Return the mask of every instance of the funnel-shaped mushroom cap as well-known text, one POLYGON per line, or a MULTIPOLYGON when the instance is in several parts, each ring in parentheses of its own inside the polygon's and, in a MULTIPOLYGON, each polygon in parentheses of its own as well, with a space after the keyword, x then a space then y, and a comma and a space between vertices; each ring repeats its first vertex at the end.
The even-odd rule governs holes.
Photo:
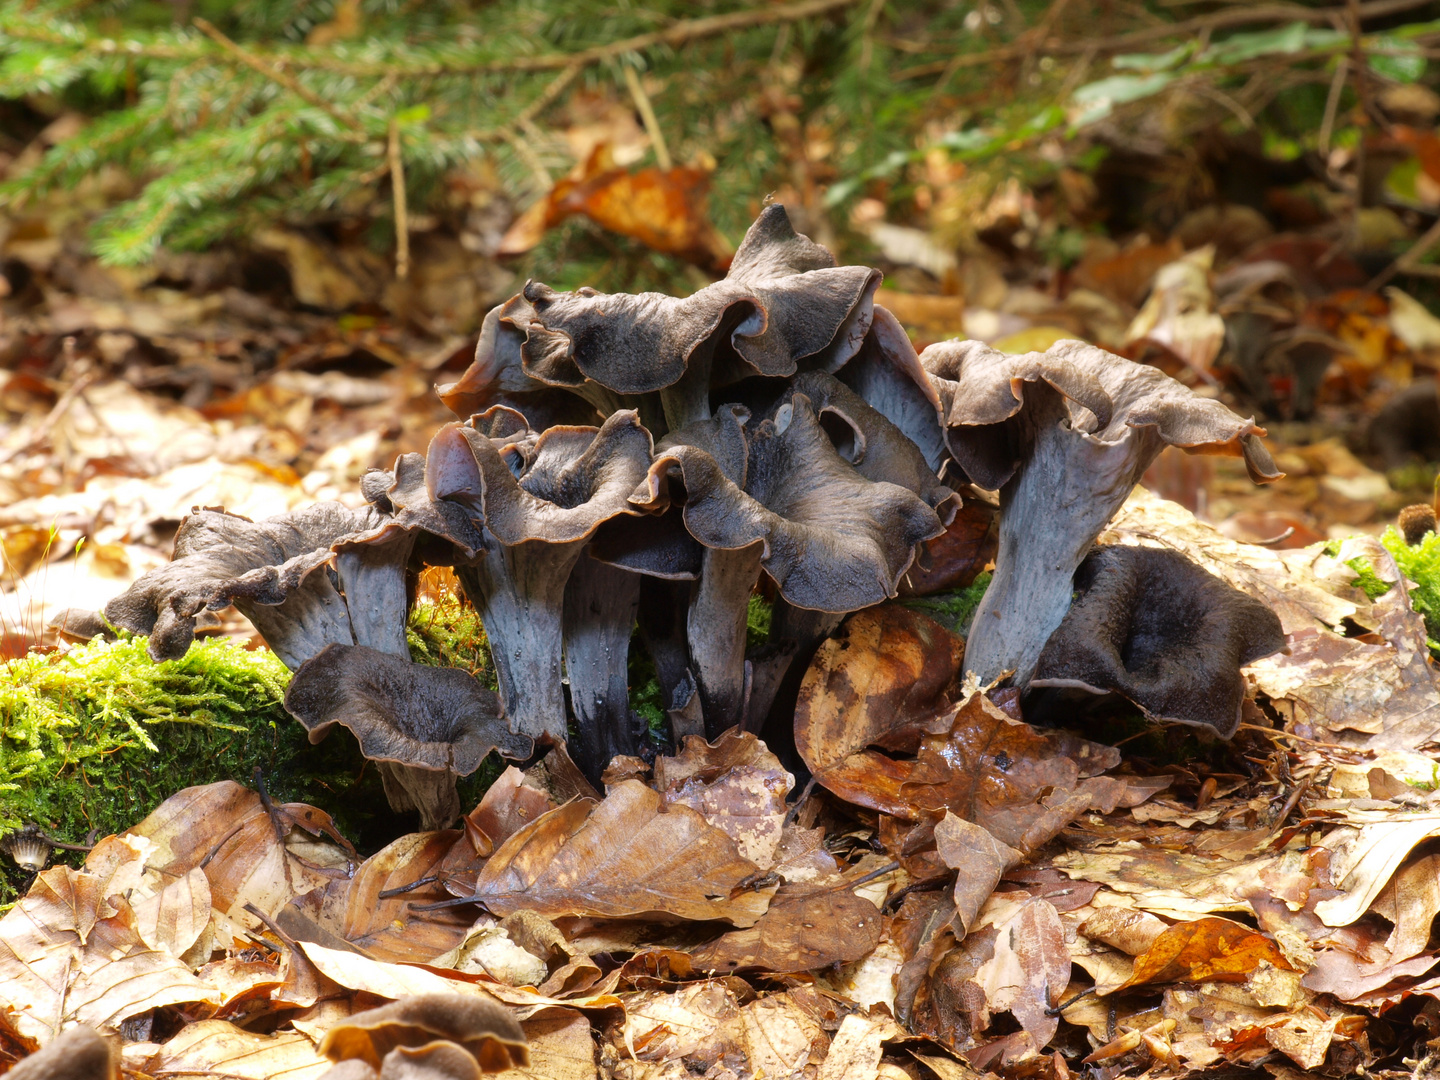
POLYGON ((46 1046, 18 1062, 6 1075, 17 1080, 111 1080, 119 1074, 115 1055, 110 1044, 90 1027, 83 1025, 76 1025, 68 1028, 46 1046))
POLYGON ((1239 591, 1172 550, 1123 546, 1097 547, 1080 566, 1074 582, 1079 595, 1041 653, 1030 686, 1075 688, 1097 694, 1115 692, 1129 699, 1153 719, 1209 727, 1228 740, 1238 729, 1245 686, 1240 667, 1284 648, 1285 639, 1278 616, 1261 602, 1239 591))
POLYGON ((471 774, 492 749, 514 760, 528 757, 533 748, 530 738, 512 733, 503 717, 499 699, 466 672, 452 668, 428 667, 364 646, 331 645, 298 668, 285 694, 285 707, 307 729, 311 743, 317 743, 338 723, 353 732, 366 759, 408 768, 383 770, 387 795, 395 809, 419 809, 426 828, 445 826, 460 812, 453 777, 471 774), (410 790, 391 791, 398 784, 410 790))
POLYGON ((257 522, 221 511, 199 510, 186 517, 177 535, 172 563, 149 572, 105 607, 105 619, 124 629, 150 636, 148 651, 155 661, 182 657, 193 639, 196 615, 203 610, 220 610, 233 603, 254 623, 272 649, 292 668, 331 642, 350 643, 353 639, 343 600, 325 573, 314 573, 331 560, 334 543, 373 532, 383 520, 374 510, 355 511, 334 502, 321 503, 257 522))
POLYGON ((378 1069, 390 1051, 403 1047, 418 1049, 441 1039, 455 1044, 470 1054, 485 1072, 525 1067, 530 1063, 527 1041, 521 1026, 502 1005, 488 999, 456 994, 427 994, 408 997, 352 1016, 329 1030, 319 1045, 320 1052, 333 1061, 359 1059, 378 1069))
MULTIPOLYGON (((898 581, 913 559, 916 545, 944 531, 935 512, 913 493, 892 483, 869 481, 838 455, 806 396, 795 394, 749 434, 746 471, 738 478, 705 449, 677 443, 659 452, 633 502, 646 509, 663 509, 671 503, 671 470, 684 481, 683 519, 689 533, 708 548, 734 550, 761 543, 761 563, 788 602, 810 610, 853 611, 894 595, 898 581)), ((714 420, 743 436, 744 411, 724 406, 714 420)), ((707 430, 705 441, 713 445, 722 442, 707 430)))
POLYGON ((1260 440, 1266 432, 1250 419, 1241 419, 1218 401, 1201 397, 1154 367, 1138 364, 1079 341, 1060 341, 1046 352, 1009 356, 974 340, 934 344, 920 357, 939 393, 947 439, 958 464, 982 487, 1000 489, 1019 468, 1028 450, 1025 428, 1026 383, 1047 386, 1064 398, 1071 428, 1104 446, 1120 446, 1133 428, 1145 435, 1135 450, 1155 454, 1164 444, 1204 453, 1243 456, 1252 480, 1261 484, 1281 477, 1260 440))
POLYGON ((937 478, 937 474, 915 443, 894 424, 857 393, 834 376, 819 371, 802 373, 791 380, 792 391, 808 397, 839 455, 868 480, 895 484, 915 493, 936 511, 943 525, 948 525, 959 508, 960 496, 937 478))
POLYGON ((673 427, 705 415, 710 388, 756 374, 776 376, 792 375, 799 365, 835 370, 853 355, 868 331, 879 273, 867 267, 835 267, 831 254, 794 230, 782 206, 769 206, 752 226, 734 258, 727 278, 681 299, 660 294, 601 294, 590 288, 562 294, 533 281, 487 319, 474 365, 458 381, 440 390, 448 405, 457 411, 511 398, 520 405, 541 386, 564 387, 579 393, 607 415, 621 404, 618 396, 670 390, 665 409, 673 427))
POLYGON ((895 426, 918 448, 932 472, 941 476, 949 458, 938 416, 941 406, 937 392, 920 361, 906 332, 894 315, 876 304, 870 330, 856 355, 837 373, 837 377, 895 426))

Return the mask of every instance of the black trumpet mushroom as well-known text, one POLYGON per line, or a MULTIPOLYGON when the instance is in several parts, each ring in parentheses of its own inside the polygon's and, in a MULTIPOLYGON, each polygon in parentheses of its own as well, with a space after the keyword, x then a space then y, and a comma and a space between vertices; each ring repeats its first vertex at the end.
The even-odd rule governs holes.
POLYGON ((946 439, 955 463, 977 486, 1000 492, 1000 534, 994 576, 976 612, 966 650, 965 667, 986 683, 1008 674, 1021 689, 1028 684, 1041 650, 1070 607, 1073 576, 1095 539, 1165 445, 1178 446, 1188 451, 1243 455, 1252 481, 1265 484, 1281 477, 1260 440, 1265 430, 1158 371, 1077 341, 1061 341, 1044 353, 1006 355, 981 343, 951 341, 928 347, 920 357, 938 393, 946 439))

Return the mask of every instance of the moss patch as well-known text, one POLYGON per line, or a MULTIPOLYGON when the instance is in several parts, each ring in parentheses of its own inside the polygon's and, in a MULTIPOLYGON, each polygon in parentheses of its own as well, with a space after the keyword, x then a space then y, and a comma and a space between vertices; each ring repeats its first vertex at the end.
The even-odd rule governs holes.
POLYGON ((1399 530, 1391 525, 1381 537, 1382 543, 1395 559, 1400 570, 1416 587, 1409 592, 1413 608, 1424 618, 1430 650, 1440 660, 1440 536, 1433 532, 1427 533, 1416 546, 1407 545, 1399 530))
POLYGON ((964 637, 968 635, 975 612, 992 578, 992 573, 982 571, 969 586, 960 590, 901 600, 904 606, 933 618, 952 632, 964 637))

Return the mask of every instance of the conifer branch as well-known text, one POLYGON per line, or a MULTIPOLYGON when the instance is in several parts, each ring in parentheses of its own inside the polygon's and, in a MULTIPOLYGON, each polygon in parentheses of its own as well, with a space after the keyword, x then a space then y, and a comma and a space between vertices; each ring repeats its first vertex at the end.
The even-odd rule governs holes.
POLYGON ((354 130, 361 130, 361 125, 351 116, 320 96, 315 94, 289 74, 275 67, 259 56, 236 43, 206 19, 197 16, 192 22, 200 31, 219 45, 228 54, 246 66, 295 94, 308 104, 325 112, 341 124, 354 130))

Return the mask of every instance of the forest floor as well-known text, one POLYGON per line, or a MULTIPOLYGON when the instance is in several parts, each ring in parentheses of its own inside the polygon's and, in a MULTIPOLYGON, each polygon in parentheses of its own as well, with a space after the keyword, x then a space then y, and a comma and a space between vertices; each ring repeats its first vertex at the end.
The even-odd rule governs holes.
MULTIPOLYGON (((42 872, 0 925, 0 1068, 48 1041, 70 1019, 121 1032, 127 1076, 319 1077, 323 1033, 381 1001, 438 990, 500 1000, 523 1025, 531 1063, 500 1075, 520 1079, 723 1077, 907 1078, 1233 1075, 1440 1076, 1440 677, 1414 596, 1440 598, 1440 550, 1429 581, 1408 581, 1380 536, 1406 504, 1431 501, 1440 447, 1440 333, 1431 280, 1366 253, 1371 235, 1420 237, 1426 222, 1389 210, 1361 213, 1310 182, 1266 187, 1267 209, 1215 201, 1158 230, 1078 235, 1061 266, 1034 258, 1032 244, 1058 199, 1002 183, 973 214, 980 245, 958 255, 923 229, 884 221, 884 206, 863 200, 847 226, 888 274, 879 296, 921 345, 962 335, 1020 353, 1075 336, 1147 362, 1263 421, 1283 482, 1255 489, 1237 461, 1165 452, 1101 540, 1169 545, 1278 612, 1290 649, 1248 666, 1245 724, 1231 743, 1204 741, 1193 729, 1095 724, 1076 734, 1021 725, 1009 698, 958 684, 960 640, 909 604, 858 612, 813 661, 795 732, 820 780, 804 786, 752 735, 689 743, 649 763, 618 763, 597 792, 558 749, 531 771, 505 770, 452 831, 397 833, 359 851, 322 809, 272 801, 247 772, 177 792, 119 836, 56 838, 91 848, 42 872), (1025 841, 1015 866, 980 847, 967 819, 981 800, 1025 841), (882 717, 866 708, 912 690, 924 664, 949 656, 931 694, 882 717), (887 756, 873 744, 908 731, 913 755, 887 756)), ((279 227, 252 245, 165 257, 145 269, 106 268, 88 254, 65 201, 29 207, 0 250, 0 658, 68 655, 49 622, 65 608, 96 608, 168 558, 179 521, 195 506, 260 518, 328 498, 359 505, 361 473, 418 450, 449 416, 432 390, 469 363, 479 315, 518 286, 511 264, 475 256, 452 235, 419 232, 403 299, 366 294, 362 283, 384 271, 357 241, 279 227)), ((255 644, 248 623, 227 611, 206 632, 255 644)), ((960 182, 934 162, 935 186, 960 182)))

